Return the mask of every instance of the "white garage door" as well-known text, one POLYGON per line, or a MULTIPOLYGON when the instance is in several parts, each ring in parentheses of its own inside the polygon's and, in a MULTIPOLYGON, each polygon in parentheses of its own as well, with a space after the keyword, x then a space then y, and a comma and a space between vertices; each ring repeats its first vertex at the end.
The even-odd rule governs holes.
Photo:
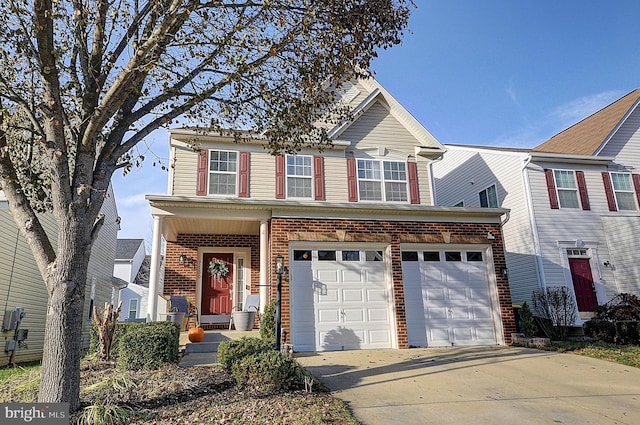
POLYGON ((484 251, 449 250, 402 250, 402 261, 408 338, 410 346, 491 345, 497 344, 495 323, 487 274, 486 260, 484 251))
POLYGON ((312 351, 387 348, 391 348, 391 329, 389 317, 389 304, 390 300, 385 279, 385 264, 382 250, 352 249, 325 249, 306 248, 291 250, 290 260, 291 341, 296 351, 312 351))

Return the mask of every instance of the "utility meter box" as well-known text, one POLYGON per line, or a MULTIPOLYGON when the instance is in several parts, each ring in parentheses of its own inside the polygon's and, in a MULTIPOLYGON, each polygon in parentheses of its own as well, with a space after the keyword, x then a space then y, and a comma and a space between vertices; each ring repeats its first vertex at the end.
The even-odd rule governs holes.
POLYGON ((22 307, 17 307, 14 309, 5 311, 2 329, 5 331, 16 330, 20 321, 24 315, 24 311, 22 307))

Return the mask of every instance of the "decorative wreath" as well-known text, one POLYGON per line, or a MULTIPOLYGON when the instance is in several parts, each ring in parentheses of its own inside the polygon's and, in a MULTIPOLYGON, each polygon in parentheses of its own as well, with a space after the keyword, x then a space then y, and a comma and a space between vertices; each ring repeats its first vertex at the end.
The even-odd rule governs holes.
POLYGON ((220 260, 210 260, 208 266, 208 271, 210 275, 215 276, 219 278, 224 278, 228 275, 229 271, 229 267, 224 261, 220 260))

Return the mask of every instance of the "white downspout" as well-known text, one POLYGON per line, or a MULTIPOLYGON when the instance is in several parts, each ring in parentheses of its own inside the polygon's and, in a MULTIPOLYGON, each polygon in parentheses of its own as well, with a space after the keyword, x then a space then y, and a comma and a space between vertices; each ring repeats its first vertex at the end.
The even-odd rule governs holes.
POLYGON ((161 227, 162 223, 162 217, 158 216, 153 216, 154 222, 152 248, 149 282, 149 296, 147 312, 147 321, 157 321, 157 303, 160 272, 162 237, 161 227))
POLYGON ((527 194, 527 199, 529 216, 532 229, 537 268, 536 269, 541 289, 546 290, 546 282, 539 238, 536 219, 533 206, 533 202, 531 188, 527 168, 531 161, 532 158, 530 154, 522 168, 525 190, 527 194))
POLYGON ((269 301, 268 272, 269 268, 268 236, 268 220, 262 220, 260 224, 260 278, 259 282, 260 312, 263 313, 269 301))

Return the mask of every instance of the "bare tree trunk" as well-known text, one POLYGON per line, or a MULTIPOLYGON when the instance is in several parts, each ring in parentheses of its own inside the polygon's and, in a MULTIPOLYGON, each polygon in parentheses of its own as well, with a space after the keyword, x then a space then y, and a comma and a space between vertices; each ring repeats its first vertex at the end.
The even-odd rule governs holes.
POLYGON ((110 360, 110 356, 113 346, 114 335, 117 327, 117 320, 121 311, 122 301, 120 301, 116 310, 113 309, 113 305, 105 302, 105 307, 102 312, 102 317, 100 316, 98 307, 94 306, 93 319, 97 327, 99 341, 98 348, 98 355, 101 360, 110 360))

